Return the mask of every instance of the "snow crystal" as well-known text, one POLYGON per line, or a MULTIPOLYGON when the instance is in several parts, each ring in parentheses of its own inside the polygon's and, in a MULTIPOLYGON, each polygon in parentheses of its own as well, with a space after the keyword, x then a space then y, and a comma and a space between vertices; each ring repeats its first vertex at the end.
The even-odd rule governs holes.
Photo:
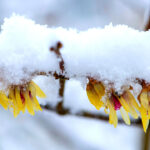
POLYGON ((0 75, 1 81, 3 81, 7 84, 18 84, 22 83, 22 81, 31 79, 34 72, 55 72, 53 71, 60 72, 59 65, 59 60, 56 56, 54 52, 50 52, 49 48, 55 45, 60 40, 64 47, 60 50, 65 64, 65 75, 69 77, 85 77, 90 76, 94 77, 99 80, 102 80, 108 82, 113 82, 116 89, 120 89, 121 86, 127 83, 132 82, 137 78, 144 79, 148 82, 150 82, 150 63, 149 59, 150 53, 150 44, 149 40, 150 36, 150 31, 144 32, 139 31, 128 27, 129 26, 121 25, 114 26, 110 24, 104 28, 96 28, 90 29, 86 31, 78 31, 75 29, 53 28, 49 28, 36 24, 31 20, 21 16, 13 15, 10 19, 5 19, 4 23, 1 28, 2 30, 0 36, 0 66, 1 70, 0 75))

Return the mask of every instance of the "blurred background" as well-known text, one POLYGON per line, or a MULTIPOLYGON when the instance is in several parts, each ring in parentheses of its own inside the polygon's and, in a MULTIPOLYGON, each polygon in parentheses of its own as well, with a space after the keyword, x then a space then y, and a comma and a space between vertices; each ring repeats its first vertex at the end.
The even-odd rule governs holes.
MULTIPOLYGON (((127 150, 150 150, 150 146, 148 146, 147 141, 149 134, 145 135, 141 126, 134 126, 136 125, 127 126, 123 124, 119 124, 117 128, 115 128, 107 122, 93 119, 89 119, 70 115, 60 116, 54 112, 45 110, 36 113, 34 117, 27 114, 23 115, 21 114, 15 119, 10 111, 6 111, 0 106, 0 118, 1 122, 0 135, 0 149, 3 150, 57 150, 127 150)), ((37 23, 42 24, 46 24, 50 27, 56 27, 61 26, 67 28, 76 28, 79 30, 86 30, 93 27, 103 27, 111 23, 114 25, 119 24, 125 24, 133 28, 140 30, 144 30, 149 20, 150 8, 150 0, 0 0, 0 24, 2 24, 5 17, 10 17, 14 13, 22 15, 32 19, 37 23)), ((79 81, 73 80, 65 82, 64 101, 64 107, 69 108, 72 114, 84 110, 89 112, 102 113, 102 111, 98 112, 95 109, 89 102, 86 95, 85 88, 79 81)), ((52 77, 37 77, 35 80, 47 95, 47 99, 39 99, 40 103, 44 105, 48 104, 55 108, 60 99, 58 92, 59 90, 59 82, 54 80, 52 77)))

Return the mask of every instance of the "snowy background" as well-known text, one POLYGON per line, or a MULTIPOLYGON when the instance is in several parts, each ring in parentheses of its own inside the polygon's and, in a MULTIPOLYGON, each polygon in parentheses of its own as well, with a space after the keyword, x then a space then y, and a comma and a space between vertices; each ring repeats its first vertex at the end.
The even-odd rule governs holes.
MULTIPOLYGON (((57 114, 47 111, 39 112, 33 117, 28 114, 20 115, 15 119, 11 112, 2 110, 4 108, 0 108, 1 129, 0 130, 0 149, 5 150, 23 150, 27 149, 36 150, 77 150, 130 150, 138 150, 142 149, 143 139, 144 134, 142 128, 122 125, 118 125, 116 129, 107 122, 96 120, 70 116, 58 116, 57 114)), ((36 23, 42 24, 46 24, 50 27, 56 27, 60 26, 68 28, 69 27, 77 28, 79 30, 85 30, 92 27, 103 27, 112 22, 113 25, 120 24, 125 24, 139 30, 143 30, 148 19, 149 9, 150 7, 149 0, 116 0, 112 1, 108 0, 38 0, 0 0, 0 24, 2 24, 5 17, 9 17, 14 12, 18 14, 26 16, 36 21, 36 23)), ((65 106, 71 108, 72 112, 76 112, 78 109, 94 111, 94 106, 91 105, 88 100, 84 89, 80 82, 75 80, 71 80, 66 82, 65 91, 65 106)), ((59 99, 58 95, 59 83, 52 78, 48 77, 39 77, 34 79, 47 95, 47 100, 40 99, 40 103, 43 104, 49 103, 52 105, 56 105, 56 103, 59 99)))

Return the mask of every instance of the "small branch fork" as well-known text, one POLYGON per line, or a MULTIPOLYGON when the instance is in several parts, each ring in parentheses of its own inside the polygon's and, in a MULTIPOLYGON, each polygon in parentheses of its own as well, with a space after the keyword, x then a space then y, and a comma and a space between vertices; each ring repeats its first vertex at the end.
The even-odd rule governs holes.
POLYGON ((63 75, 58 75, 55 71, 54 75, 55 79, 59 79, 60 88, 59 89, 59 95, 60 99, 61 99, 59 103, 57 104, 56 109, 59 114, 64 114, 68 111, 64 109, 63 108, 64 96, 65 80, 65 76, 62 74, 65 72, 64 61, 62 56, 60 50, 63 46, 61 42, 57 42, 57 44, 53 47, 50 48, 50 51, 54 52, 56 54, 57 58, 61 59, 60 60, 59 63, 59 67, 61 71, 61 74, 63 75))

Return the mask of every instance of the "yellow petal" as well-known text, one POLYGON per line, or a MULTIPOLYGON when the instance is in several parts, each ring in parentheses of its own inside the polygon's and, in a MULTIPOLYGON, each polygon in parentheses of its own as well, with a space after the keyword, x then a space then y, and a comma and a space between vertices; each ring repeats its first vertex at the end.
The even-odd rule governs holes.
POLYGON ((93 104, 96 108, 98 110, 102 107, 103 103, 99 98, 99 97, 96 92, 92 84, 89 83, 87 86, 86 90, 89 101, 90 99, 91 104, 93 104))
POLYGON ((42 111, 42 109, 36 97, 36 91, 35 87, 30 84, 29 86, 29 90, 31 93, 32 99, 31 97, 33 105, 35 110, 37 111, 41 110, 39 111, 42 111))
POLYGON ((25 104, 28 111, 31 115, 32 115, 36 114, 34 112, 33 104, 29 96, 29 91, 27 89, 24 93, 25 100, 25 104))
POLYGON ((32 85, 34 84, 29 84, 29 87, 28 88, 31 93, 32 97, 36 97, 36 90, 34 86, 32 85))
POLYGON ((135 104, 136 102, 134 98, 133 100, 130 92, 126 92, 122 95, 122 99, 124 99, 124 101, 125 101, 127 105, 125 105, 127 107, 124 107, 124 105, 123 105, 122 105, 127 112, 129 112, 133 118, 137 119, 138 117, 138 115, 135 108, 135 104), (129 108, 130 109, 125 109, 128 108, 129 108), (128 107, 127 106, 128 104, 128 107))
POLYGON ((140 100, 141 105, 145 108, 148 109, 149 103, 148 96, 148 92, 146 90, 141 93, 139 98, 140 100))
POLYGON ((37 97, 33 97, 33 104, 34 102, 33 106, 34 104, 34 108, 36 111, 40 111, 38 110, 42 111, 42 109, 37 99, 35 98, 37 97))
POLYGON ((140 109, 141 115, 142 123, 144 131, 145 133, 148 127, 149 123, 149 121, 148 112, 142 105, 141 107, 141 111, 140 109))
POLYGON ((107 115, 108 113, 109 115, 109 113, 106 108, 105 106, 104 111, 107 115))
POLYGON ((132 105, 133 106, 139 111, 140 111, 140 108, 134 97, 130 91, 127 91, 128 95, 132 105))
POLYGON ((98 82, 94 84, 93 85, 95 90, 99 97, 99 99, 101 99, 103 95, 104 97, 105 93, 105 89, 102 83, 98 82))
POLYGON ((24 106, 21 99, 20 95, 20 91, 19 87, 16 87, 15 90, 15 95, 18 106, 20 110, 22 110, 24 106))
POLYGON ((45 94, 40 88, 37 84, 32 81, 29 83, 34 86, 36 90, 36 95, 41 98, 45 98, 47 96, 45 94))
POLYGON ((15 97, 15 93, 14 89, 10 89, 9 92, 9 97, 13 100, 13 104, 12 108, 13 106, 13 111, 14 117, 17 117, 20 112, 20 111, 17 104, 15 97))
POLYGON ((114 125, 115 129, 117 127, 118 121, 117 114, 114 108, 114 106, 112 102, 110 102, 112 101, 108 99, 107 102, 108 100, 108 107, 110 112, 109 113, 109 123, 114 125))
POLYGON ((8 99, 6 95, 2 92, 0 92, 0 103, 3 107, 3 108, 7 110, 10 103, 8 102, 12 101, 8 99))
POLYGON ((126 100, 121 96, 122 97, 118 98, 119 101, 125 110, 128 112, 130 111, 130 108, 126 100))
POLYGON ((123 107, 121 107, 120 110, 121 115, 124 121, 127 125, 130 125, 130 119, 128 114, 129 113, 125 111, 123 107))

